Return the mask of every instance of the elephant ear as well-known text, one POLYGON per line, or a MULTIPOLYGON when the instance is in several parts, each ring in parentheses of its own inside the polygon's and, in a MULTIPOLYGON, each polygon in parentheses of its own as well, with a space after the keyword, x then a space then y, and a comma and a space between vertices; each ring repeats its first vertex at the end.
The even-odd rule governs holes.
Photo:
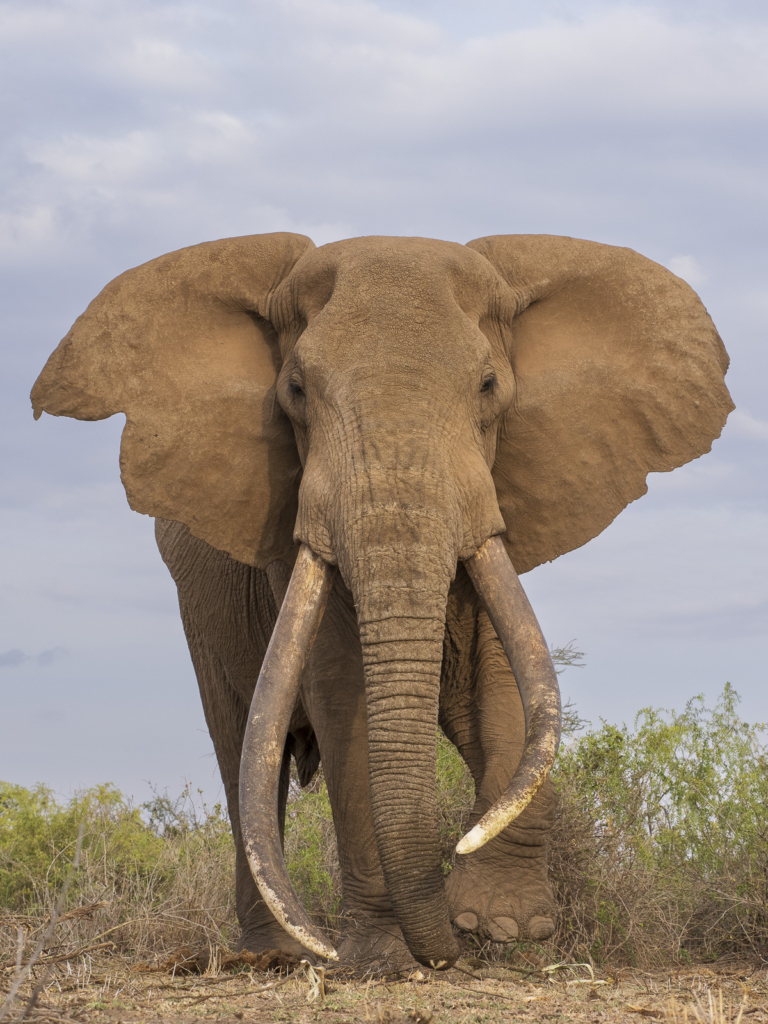
POLYGON ((493 472, 500 509, 507 527, 505 543, 518 572, 525 572, 585 543, 605 529, 627 504, 645 493, 648 472, 667 472, 705 453, 718 436, 733 405, 723 379, 729 360, 711 319, 694 291, 668 270, 629 249, 560 236, 505 235, 473 240, 469 246, 484 255, 515 293, 516 315, 501 328, 517 381, 517 401, 502 425, 493 472))
POLYGON ((263 568, 277 557, 292 561, 298 485, 301 469, 291 425, 275 401, 275 383, 280 360, 276 337, 266 317, 268 296, 314 244, 306 237, 286 232, 217 240, 172 252, 131 270, 112 281, 89 306, 51 356, 31 392, 34 411, 95 421, 122 411, 127 416, 121 447, 122 478, 131 507, 142 513, 185 523, 193 534, 243 562, 263 568))

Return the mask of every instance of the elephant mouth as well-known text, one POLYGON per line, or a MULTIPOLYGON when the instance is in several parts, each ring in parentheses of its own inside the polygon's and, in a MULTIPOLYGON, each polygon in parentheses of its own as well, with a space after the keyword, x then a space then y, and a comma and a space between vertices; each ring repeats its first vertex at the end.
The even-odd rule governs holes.
MULTIPOLYGON (((278 789, 285 742, 303 670, 321 622, 336 570, 303 543, 264 660, 252 702, 243 745, 240 773, 240 820, 245 849, 254 879, 267 905, 286 931, 313 953, 329 959, 337 959, 336 951, 325 936, 314 926, 291 884, 284 861, 278 824, 278 789)), ((518 685, 525 717, 526 733, 524 750, 508 789, 457 845, 457 854, 471 854, 497 835, 523 811, 547 777, 553 765, 559 744, 561 711, 558 681, 541 629, 500 537, 491 537, 464 564, 497 633, 518 685)))

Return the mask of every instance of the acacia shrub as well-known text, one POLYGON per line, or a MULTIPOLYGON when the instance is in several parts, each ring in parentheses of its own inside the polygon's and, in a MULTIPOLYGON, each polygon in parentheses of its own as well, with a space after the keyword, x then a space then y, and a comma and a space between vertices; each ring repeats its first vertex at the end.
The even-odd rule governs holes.
POLYGON ((341 902, 341 876, 330 802, 322 772, 318 773, 306 789, 301 790, 294 770, 291 785, 289 802, 286 811, 284 853, 288 874, 303 904, 320 926, 332 932, 338 931, 338 918, 341 902))
POLYGON ((737 692, 728 684, 713 708, 708 708, 702 695, 691 699, 681 713, 650 708, 639 711, 632 728, 604 723, 562 746, 553 776, 561 795, 561 806, 551 850, 551 872, 556 885, 561 917, 555 942, 570 955, 635 964, 718 956, 728 953, 765 952, 768 942, 768 754, 762 725, 750 725, 739 718, 737 692))
POLYGON ((139 809, 109 784, 78 792, 70 800, 59 801, 48 787, 25 788, 0 782, 0 927, 3 939, 0 954, 6 959, 15 957, 19 927, 29 946, 52 911, 70 867, 81 823, 84 829, 80 866, 72 877, 65 914, 57 931, 57 943, 77 947, 102 938, 115 942, 119 948, 145 955, 189 942, 233 940, 237 934, 234 910, 234 846, 227 816, 219 804, 197 810, 188 787, 174 802, 162 796, 139 809))

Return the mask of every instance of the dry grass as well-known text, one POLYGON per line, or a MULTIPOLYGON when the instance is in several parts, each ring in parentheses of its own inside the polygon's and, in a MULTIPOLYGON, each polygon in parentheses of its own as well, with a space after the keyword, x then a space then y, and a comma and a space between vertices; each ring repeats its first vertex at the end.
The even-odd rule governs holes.
MULTIPOLYGON (((510 1021, 560 1021, 568 1024, 641 1022, 644 1017, 674 1024, 763 1024, 768 1021, 768 971, 741 964, 691 968, 672 972, 600 971, 582 965, 542 964, 538 969, 521 959, 505 968, 469 959, 448 973, 416 972, 407 977, 362 981, 347 980, 341 973, 299 965, 289 975, 250 969, 222 974, 215 958, 205 973, 192 976, 158 970, 157 965, 139 965, 119 955, 106 955, 103 951, 60 959, 27 1019, 31 1021, 148 1024, 167 1019, 181 1024, 212 1019, 227 1024, 241 1021, 265 1024, 279 1021, 384 1024, 426 1024, 430 1021, 463 1024, 505 1024, 510 1021)), ((20 1021, 32 984, 27 984, 7 1021, 20 1021)), ((15 969, 9 968, 2 983, 7 991, 15 969)))

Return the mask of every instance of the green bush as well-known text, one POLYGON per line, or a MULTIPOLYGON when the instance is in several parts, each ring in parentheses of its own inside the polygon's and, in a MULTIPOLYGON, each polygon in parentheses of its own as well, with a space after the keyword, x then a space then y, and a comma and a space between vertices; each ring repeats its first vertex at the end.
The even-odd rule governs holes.
POLYGON ((629 961, 765 950, 768 939, 768 753, 762 734, 764 726, 743 723, 738 714, 738 696, 729 684, 711 710, 701 696, 691 699, 682 713, 646 708, 639 713, 632 728, 605 723, 562 747, 553 776, 562 796, 561 815, 553 845, 553 865, 562 909, 559 942, 599 959, 620 957, 629 961))
POLYGON ((159 797, 141 809, 135 808, 113 787, 106 785, 76 793, 69 801, 58 801, 49 788, 40 785, 31 789, 0 782, 0 903, 5 913, 0 919, 8 949, 1 950, 7 957, 14 953, 19 925, 32 933, 51 912, 70 868, 81 823, 84 830, 80 867, 71 880, 60 936, 79 944, 105 935, 124 948, 148 952, 199 939, 236 933, 233 904, 234 848, 228 821, 220 805, 196 813, 188 789, 174 802, 159 797))
POLYGON ((437 796, 439 820, 439 830, 442 847, 442 862, 444 873, 448 875, 454 864, 456 855, 455 846, 468 829, 469 819, 475 797, 474 784, 469 771, 458 751, 441 731, 437 738, 437 796))
POLYGON ((702 696, 691 699, 681 714, 646 708, 637 715, 634 731, 606 724, 565 748, 558 761, 556 778, 572 788, 577 787, 584 810, 605 828, 621 833, 646 864, 696 867, 705 876, 718 876, 735 864, 756 870, 765 851, 766 811, 768 804, 768 751, 761 740, 762 727, 741 722, 737 714, 738 696, 728 684, 713 710, 707 709, 702 696))
POLYGON ((292 788, 292 797, 287 808, 284 851, 287 869, 293 885, 307 909, 326 928, 334 929, 341 902, 341 884, 336 842, 330 802, 324 780, 320 777, 315 779, 307 790, 301 791, 296 781, 292 788))
POLYGON ((163 852, 163 840, 142 822, 139 810, 130 807, 120 792, 110 785, 102 785, 78 793, 68 802, 57 801, 52 791, 42 784, 31 789, 0 782, 0 904, 13 911, 36 906, 47 910, 51 893, 60 887, 67 873, 77 841, 80 824, 84 822, 83 859, 109 861, 114 878, 124 880, 132 873, 147 875, 156 869, 163 852))

